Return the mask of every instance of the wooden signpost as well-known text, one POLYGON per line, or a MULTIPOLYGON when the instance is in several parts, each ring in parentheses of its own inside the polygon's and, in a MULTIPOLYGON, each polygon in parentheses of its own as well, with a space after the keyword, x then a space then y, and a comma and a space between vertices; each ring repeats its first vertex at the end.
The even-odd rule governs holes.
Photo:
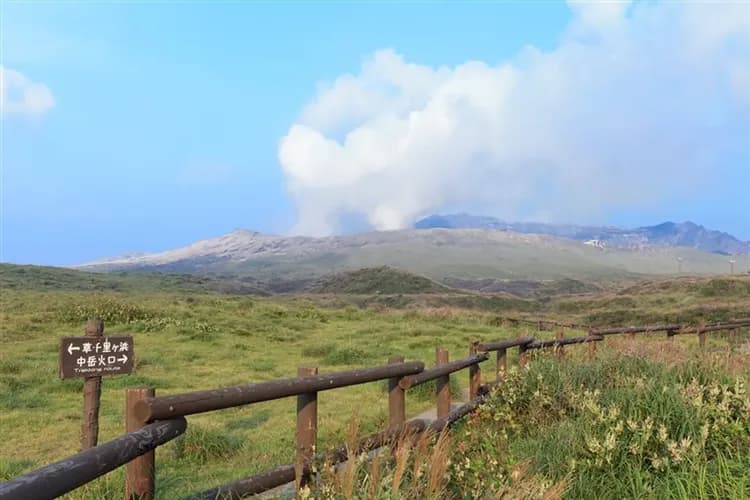
POLYGON ((60 375, 62 379, 81 377, 89 378, 110 375, 128 374, 132 372, 133 364, 133 336, 121 336, 102 336, 95 339, 91 337, 63 337, 61 341, 60 362, 60 375))
POLYGON ((63 337, 60 344, 59 373, 62 379, 85 377, 83 390, 84 394, 82 433, 81 434, 81 449, 85 450, 96 446, 98 441, 98 421, 101 391, 101 376, 129 374, 133 371, 134 347, 132 336, 103 336, 104 326, 102 320, 89 320, 86 325, 84 337, 63 337))

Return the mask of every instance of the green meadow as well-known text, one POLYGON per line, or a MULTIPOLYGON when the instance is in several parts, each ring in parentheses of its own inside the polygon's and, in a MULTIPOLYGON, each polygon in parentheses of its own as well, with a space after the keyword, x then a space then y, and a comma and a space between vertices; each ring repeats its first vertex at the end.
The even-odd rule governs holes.
MULTIPOLYGON (((433 364, 435 346, 447 347, 454 358, 465 356, 471 340, 502 338, 518 333, 489 324, 484 316, 424 314, 414 311, 378 312, 353 308, 323 309, 305 301, 282 302, 266 299, 204 295, 143 295, 136 298, 107 294, 12 292, 3 295, 2 330, 2 356, 0 363, 0 473, 3 480, 78 451, 82 400, 82 380, 59 380, 57 373, 59 337, 82 334, 85 318, 95 316, 105 319, 105 334, 132 333, 135 337, 136 366, 133 375, 104 377, 100 421, 100 442, 123 434, 125 387, 153 386, 160 395, 296 376, 298 366, 317 366, 322 373, 385 363, 392 354, 433 364)), ((179 441, 157 450, 159 492, 169 499, 293 461, 295 400, 291 398, 189 417, 189 433, 179 441)), ((387 401, 384 383, 372 383, 319 394, 319 438, 321 447, 342 443, 348 422, 355 414, 361 418, 362 432, 379 430, 387 419, 387 401)), ((431 405, 430 391, 421 391, 408 399, 408 412, 416 414, 431 405)), ((116 471, 80 493, 85 498, 91 488, 121 488, 122 474, 116 471)), ((465 374, 457 377, 462 386, 468 384, 465 374)))
MULTIPOLYGON (((85 320, 97 316, 105 321, 105 334, 128 333, 135 336, 136 365, 133 375, 104 377, 100 419, 100 443, 124 433, 124 396, 126 387, 151 386, 161 395, 297 376, 297 367, 318 367, 322 373, 385 363, 392 354, 433 365, 436 345, 449 349, 452 360, 467 354, 469 341, 508 338, 526 334, 550 339, 555 333, 503 326, 500 317, 522 315, 578 320, 608 311, 618 312, 612 323, 646 319, 728 319, 748 310, 747 279, 732 279, 712 284, 711 280, 641 283, 625 294, 612 290, 595 294, 531 300, 463 294, 404 295, 323 295, 262 297, 202 291, 199 283, 166 276, 162 286, 159 276, 94 278, 87 275, 32 276, 7 266, 0 275, 3 281, 0 324, 0 480, 6 480, 79 451, 83 380, 60 380, 57 373, 59 337, 82 334, 85 320)), ((578 499, 585 490, 578 477, 601 485, 594 490, 612 498, 629 491, 648 498, 650 492, 663 492, 658 479, 677 469, 687 489, 676 498, 695 498, 690 476, 699 469, 655 467, 648 457, 609 460, 600 465, 581 450, 595 418, 578 406, 531 427, 530 423, 544 416, 536 391, 522 376, 509 385, 527 393, 523 405, 509 404, 507 394, 498 393, 493 407, 499 416, 478 413, 476 432, 464 423, 449 437, 456 443, 467 430, 473 435, 461 453, 497 462, 507 482, 488 483, 486 491, 501 492, 512 483, 513 471, 521 464, 530 495, 549 490, 578 499), (608 491, 606 478, 638 469, 640 485, 619 485, 608 491), (565 447, 584 464, 575 467, 558 456, 565 447)), ((585 361, 585 347, 569 347, 563 361, 541 356, 528 373, 534 380, 538 369, 554 389, 541 392, 545 405, 556 409, 558 390, 569 408, 578 393, 597 390, 623 402, 645 393, 650 399, 619 411, 635 416, 662 410, 677 440, 699 433, 700 413, 675 408, 693 373, 703 385, 748 382, 744 334, 733 340, 715 334, 709 341, 709 350, 727 359, 709 363, 693 338, 680 338, 669 344, 661 338, 639 340, 636 344, 610 338, 599 344, 599 357, 612 360, 608 366, 585 361), (657 396, 661 386, 649 385, 650 392, 627 392, 636 372, 651 370, 670 392, 669 398, 657 396), (700 367, 684 376, 672 368, 676 360, 700 367), (686 414, 692 418, 688 435, 679 429, 686 414), (641 343, 650 347, 647 353, 633 351, 641 343), (615 384, 601 386, 598 375, 615 384)), ((157 497, 174 499, 293 461, 296 400, 291 398, 188 417, 188 433, 157 450, 157 497)), ((388 416, 385 383, 373 383, 319 393, 319 448, 324 449, 345 442, 352 421, 360 435, 384 428, 388 416)), ((705 485, 706 499, 712 491, 746 492, 747 485, 748 405, 716 424, 734 429, 689 460, 708 477, 720 469, 722 486, 705 485)), ((410 487, 394 484, 386 463, 375 482, 365 467, 351 476, 352 491, 372 491, 377 498, 402 498, 432 494, 456 498, 478 487, 450 468, 434 490, 416 476, 410 487)), ((115 471, 76 491, 68 498, 122 498, 123 470, 115 471)), ((425 389, 407 393, 407 414, 415 415, 431 406, 433 395, 428 385, 425 389)), ((452 391, 457 399, 469 382, 465 371, 453 378, 452 391)), ((330 496, 347 497, 334 477, 325 488, 330 496)), ((484 379, 493 377, 493 359, 483 364, 484 379)), ((609 409, 609 396, 596 404, 609 409)))

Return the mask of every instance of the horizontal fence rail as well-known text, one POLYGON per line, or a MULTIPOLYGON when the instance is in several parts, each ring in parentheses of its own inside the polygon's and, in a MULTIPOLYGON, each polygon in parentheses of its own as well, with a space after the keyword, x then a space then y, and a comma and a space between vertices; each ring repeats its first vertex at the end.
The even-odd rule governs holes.
POLYGON ((606 335, 621 334, 644 333, 666 331, 677 330, 681 328, 681 325, 671 324, 661 324, 659 325, 631 326, 625 327, 618 327, 594 329, 589 330, 590 335, 606 335))
POLYGON ((533 337, 522 337, 520 338, 507 340, 487 342, 483 342, 478 344, 478 349, 482 351, 496 351, 523 345, 529 344, 535 340, 533 337))
POLYGON ((603 336, 593 335, 589 336, 575 337, 536 341, 526 344, 526 349, 529 350, 543 348, 563 346, 567 345, 599 341, 605 340, 603 336))
POLYGON ((728 330, 732 330, 744 327, 750 326, 750 321, 743 322, 723 324, 719 324, 702 326, 682 328, 677 330, 675 334, 684 334, 713 332, 717 331, 728 330))
POLYGON ((230 483, 186 497, 182 500, 193 500, 240 499, 251 495, 255 495, 295 481, 295 464, 286 464, 253 476, 230 483))
POLYGON ((553 320, 543 319, 515 318, 508 317, 502 317, 500 320, 511 325, 518 325, 523 324, 536 327, 540 331, 547 331, 552 330, 554 327, 576 329, 586 329, 590 328, 589 325, 579 323, 567 322, 561 322, 553 320))
POLYGON ((369 368, 365 368, 339 372, 258 383, 145 399, 137 404, 134 410, 135 415, 144 421, 149 421, 206 412, 292 396, 360 384, 419 373, 424 370, 424 363, 417 361, 412 361, 369 368))
POLYGON ((418 374, 404 377, 400 380, 399 385, 402 389, 407 389, 439 378, 449 374, 477 364, 487 360, 489 356, 485 353, 468 356, 468 357, 445 364, 435 366, 434 368, 426 369, 418 374))
POLYGON ((694 333, 699 333, 699 330, 705 332, 725 330, 750 326, 750 319, 702 326, 688 327, 678 324, 663 324, 605 328, 594 328, 589 330, 589 335, 602 335, 627 334, 657 332, 694 333))
POLYGON ((37 499, 55 498, 89 482, 172 440, 185 432, 187 424, 184 418, 180 417, 175 419, 159 421, 95 447, 88 449, 70 457, 38 469, 5 483, 0 483, 0 498, 37 499))
MULTIPOLYGON (((286 464, 276 468, 193 495, 184 498, 183 500, 239 499, 251 495, 262 493, 271 489, 293 482, 295 478, 295 464, 286 464)), ((358 440, 351 452, 354 456, 377 449, 392 443, 406 436, 420 434, 430 427, 422 420, 413 420, 395 428, 383 432, 379 432, 358 440)), ((316 455, 315 460, 330 465, 336 465, 346 461, 350 458, 350 448, 346 445, 341 445, 330 451, 316 455)))

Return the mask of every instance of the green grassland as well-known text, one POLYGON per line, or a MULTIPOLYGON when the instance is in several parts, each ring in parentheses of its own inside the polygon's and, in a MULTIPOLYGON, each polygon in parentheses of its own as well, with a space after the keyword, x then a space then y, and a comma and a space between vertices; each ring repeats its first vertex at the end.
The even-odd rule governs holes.
MULTIPOLYGON (((436 345, 449 349, 452 359, 465 355, 470 341, 506 338, 528 334, 551 338, 552 333, 503 326, 502 317, 519 316, 601 320, 601 324, 657 319, 694 320, 725 319, 748 315, 750 281, 746 278, 693 278, 648 282, 599 293, 528 299, 510 296, 459 293, 371 294, 328 293, 299 296, 260 297, 227 293, 218 278, 210 278, 208 288, 191 276, 106 275, 8 265, 0 267, 0 480, 5 480, 78 451, 82 400, 82 380, 59 380, 57 375, 58 337, 81 334, 86 318, 99 317, 105 321, 105 333, 131 333, 135 336, 136 366, 134 374, 103 379, 100 442, 122 435, 125 387, 152 386, 161 395, 295 376, 299 366, 316 366, 323 372, 380 364, 394 354, 431 363, 436 345)), ((246 476, 293 460, 295 399, 291 398, 190 417, 187 435, 157 450, 159 498, 174 498, 246 476)), ((372 383, 319 394, 319 446, 324 449, 345 440, 348 423, 356 416, 362 433, 382 428, 388 417, 383 383, 372 383)), ((123 477, 121 469, 71 494, 70 498, 121 498, 123 477)), ((408 413, 414 415, 430 406, 431 393, 419 390, 407 397, 408 413)), ((709 340, 712 348, 726 350, 727 341, 718 335, 709 340)), ((676 342, 691 350, 696 339, 686 338, 676 342)), ((467 385, 465 372, 456 377, 459 388, 467 385)), ((571 348, 569 360, 577 360, 583 351, 571 348)), ((483 366, 485 375, 492 376, 490 361, 483 366)), ((376 286, 394 286, 380 281, 376 286)))
MULTIPOLYGON (((17 291, 3 291, 1 316, 0 399, 0 469, 2 480, 78 451, 82 396, 82 381, 57 379, 57 356, 60 336, 81 334, 85 318, 97 315, 105 320, 105 333, 134 333, 137 365, 134 374, 104 379, 101 412, 101 440, 108 440, 123 433, 124 388, 135 386, 154 386, 160 395, 296 376, 297 366, 316 366, 323 372, 385 363, 389 356, 398 354, 410 359, 433 360, 435 345, 445 346, 455 358, 466 354, 470 340, 503 337, 516 334, 469 315, 453 318, 435 317, 411 311, 385 313, 351 308, 323 309, 303 300, 287 303, 248 297, 188 294, 138 294, 17 291)), ((170 444, 157 452, 160 495, 172 499, 293 460, 295 402, 292 398, 190 417, 188 434, 179 444, 170 444)), ((319 394, 320 447, 341 443, 353 411, 361 415, 363 432, 381 429, 388 414, 383 384, 374 383, 319 394)), ((119 494, 119 471, 83 490, 78 497, 98 496, 110 486, 119 494)), ((408 411, 414 414, 430 406, 429 394, 424 392, 408 401, 408 411)))
POLYGON ((187 274, 144 273, 131 273, 121 272, 108 274, 45 266, 17 265, 0 263, 0 290, 6 291, 15 290, 78 291, 99 292, 106 291, 136 294, 159 291, 201 292, 200 293, 212 292, 243 295, 269 295, 269 292, 261 288, 258 282, 249 277, 241 278, 216 277, 187 274))
POLYGON ((330 294, 311 297, 316 303, 332 307, 354 306, 382 310, 428 310, 448 312, 452 310, 467 311, 494 318, 499 325, 504 317, 520 317, 557 319, 595 326, 608 326, 665 322, 690 323, 725 321, 750 316, 750 276, 688 277, 645 280, 617 286, 611 285, 595 292, 573 293, 563 289, 561 294, 543 294, 535 298, 521 297, 507 293, 483 294, 452 291, 447 293, 403 293, 386 295, 372 294, 330 294))
POLYGON ((365 268, 353 271, 337 273, 324 279, 314 287, 313 291, 318 293, 339 294, 413 294, 417 293, 428 294, 446 293, 452 290, 427 278, 386 266, 376 268, 365 268))

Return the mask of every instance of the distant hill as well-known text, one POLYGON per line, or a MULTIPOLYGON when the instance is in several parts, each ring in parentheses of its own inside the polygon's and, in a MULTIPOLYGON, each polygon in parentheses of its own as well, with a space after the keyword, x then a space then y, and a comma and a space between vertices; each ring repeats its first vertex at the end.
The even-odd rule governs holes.
MULTIPOLYGON (((491 280, 477 280, 467 283, 453 283, 484 293, 469 293, 444 287, 425 278, 394 269, 382 267, 341 272, 314 280, 276 281, 273 286, 278 293, 303 292, 305 304, 311 300, 336 307, 354 306, 358 307, 427 308, 435 310, 470 309, 497 315, 498 321, 505 317, 562 319, 578 323, 605 326, 669 322, 698 324, 702 322, 724 321, 747 317, 750 310, 750 276, 660 277, 605 287, 597 287, 573 280, 534 282, 491 280)), ((209 292, 240 294, 267 295, 254 289, 238 286, 243 282, 235 277, 215 277, 134 272, 122 273, 92 273, 61 268, 0 264, 0 288, 5 296, 27 292, 42 293, 37 300, 46 300, 50 293, 84 293, 95 298, 96 292, 119 293, 147 298, 152 295, 177 293, 189 296, 209 292)))
POLYGON ((386 266, 374 268, 367 268, 339 273, 323 278, 320 283, 312 287, 311 291, 317 293, 352 294, 423 294, 452 292, 452 290, 427 278, 386 266))
POLYGON ((240 279, 203 276, 192 274, 132 273, 125 272, 99 273, 47 266, 20 265, 0 263, 0 290, 74 291, 89 292, 105 291, 143 293, 168 292, 214 292, 241 295, 256 295, 263 296, 270 295, 260 284, 247 277, 240 279))
POLYGON ((506 222, 493 217, 464 214, 452 214, 450 215, 432 215, 417 222, 414 228, 421 229, 448 228, 466 228, 508 231, 526 234, 542 234, 582 241, 597 240, 608 246, 624 248, 640 248, 651 245, 679 246, 693 248, 704 251, 726 255, 750 254, 750 242, 744 242, 727 233, 709 229, 689 221, 681 223, 667 222, 653 226, 648 226, 631 229, 609 226, 585 226, 558 224, 506 222))
POLYGON ((573 295, 600 291, 601 287, 592 284, 569 278, 565 278, 557 280, 540 281, 524 280, 507 280, 487 279, 468 280, 457 278, 447 278, 443 281, 449 286, 459 289, 473 290, 477 292, 490 294, 505 293, 520 297, 538 298, 561 295, 573 295))
MULTIPOLYGON (((547 281, 570 279, 588 282, 616 281, 652 275, 677 273, 678 264, 684 274, 720 274, 728 272, 727 257, 691 248, 647 245, 633 248, 609 247, 597 248, 572 239, 544 235, 483 229, 438 229, 375 232, 319 238, 269 235, 245 230, 239 230, 180 248, 152 254, 111 258, 77 267, 84 270, 109 272, 126 271, 180 273, 230 277, 267 290, 279 292, 299 290, 328 274, 356 269, 388 266, 420 275, 452 287, 458 282, 476 282, 467 288, 480 289, 484 287, 480 280, 547 281)), ((746 269, 747 264, 738 260, 737 270, 746 269)), ((497 283, 490 288, 501 289, 497 283)))

